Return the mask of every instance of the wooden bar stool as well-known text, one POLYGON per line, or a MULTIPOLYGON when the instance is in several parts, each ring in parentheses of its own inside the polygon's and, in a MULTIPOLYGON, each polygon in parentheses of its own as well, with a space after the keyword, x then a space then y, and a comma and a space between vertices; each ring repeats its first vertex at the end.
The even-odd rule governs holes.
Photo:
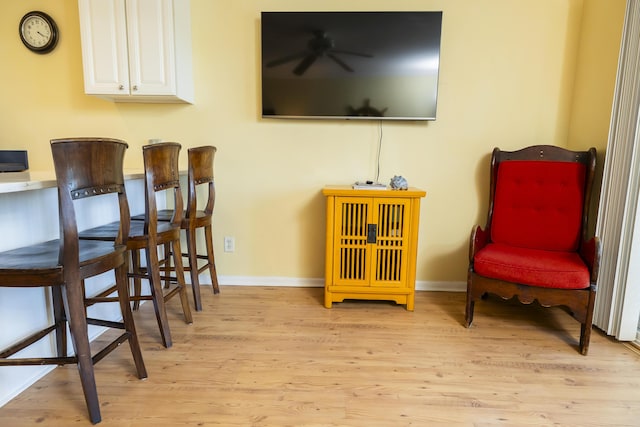
MULTIPOLYGON (((179 296, 186 323, 193 322, 187 296, 182 259, 179 255, 173 257, 177 279, 171 289, 163 289, 161 282, 162 277, 158 251, 158 247, 169 245, 173 253, 180 254, 180 225, 182 220, 183 200, 179 179, 178 161, 181 145, 176 143, 167 142, 143 146, 143 151, 145 178, 145 215, 143 221, 131 221, 127 244, 131 257, 131 264, 128 277, 133 278, 134 290, 130 297, 131 301, 152 300, 163 344, 167 348, 173 345, 166 310, 165 303, 175 295, 179 296), (179 210, 173 221, 158 221, 157 198, 166 196, 172 197, 174 204, 179 210), (149 280, 151 295, 141 295, 141 279, 149 280), (140 255, 144 251, 147 266, 141 266, 140 255)), ((103 240, 114 240, 119 226, 116 222, 86 230, 80 233, 80 239, 103 240)))
MULTIPOLYGON (((189 261, 184 267, 184 271, 190 271, 191 281, 195 307, 197 311, 202 310, 201 296, 199 282, 199 275, 208 269, 211 278, 214 295, 220 293, 215 262, 212 226, 215 201, 214 168, 214 159, 217 149, 213 146, 202 146, 188 149, 188 169, 187 204, 181 222, 181 229, 186 231, 187 252, 183 252, 182 256, 189 261), (204 234, 206 253, 198 253, 196 234, 198 229, 202 229, 204 234), (198 197, 199 190, 203 196, 201 201, 198 197), (206 260, 199 266, 198 260, 206 260)), ((168 209, 158 211, 158 221, 171 221, 174 215, 174 210, 168 209)), ((173 270, 171 263, 171 255, 160 261, 164 265, 166 273, 173 270)), ((144 220, 144 215, 133 216, 133 220, 144 220)), ((171 248, 167 246, 164 254, 172 255, 171 248)))
POLYGON ((0 287, 50 287, 52 291, 53 319, 52 325, 25 338, 0 353, 0 366, 62 364, 77 364, 91 423, 102 421, 94 374, 94 364, 127 340, 131 349, 138 378, 143 379, 147 376, 131 312, 127 281, 126 250, 125 241, 129 223, 129 209, 124 189, 123 160, 127 144, 122 141, 110 139, 75 138, 51 140, 51 145, 57 181, 59 207, 60 239, 32 245, 0 253, 0 287), (76 201, 99 196, 104 203, 117 203, 122 227, 118 229, 114 241, 108 242, 79 240, 76 219, 76 201), (108 300, 119 302, 123 322, 87 318, 86 306, 106 300, 85 297, 84 281, 88 278, 114 270, 116 297, 108 300), (55 332, 57 357, 7 358, 52 333, 55 332), (125 330, 120 335, 92 356, 87 329, 89 324, 125 330), (68 323, 75 355, 67 357, 66 327, 68 323))

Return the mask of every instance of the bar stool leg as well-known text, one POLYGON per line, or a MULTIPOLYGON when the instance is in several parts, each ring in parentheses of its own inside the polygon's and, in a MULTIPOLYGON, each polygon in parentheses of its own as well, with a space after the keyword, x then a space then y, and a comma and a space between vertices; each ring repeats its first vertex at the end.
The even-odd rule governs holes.
POLYGON ((150 243, 145 249, 147 264, 147 268, 150 285, 150 290, 157 320, 160 331, 163 344, 166 348, 172 347, 172 340, 168 320, 166 314, 165 304, 162 287, 160 273, 157 267, 159 262, 158 257, 158 250, 157 245, 150 243))
POLYGON ((138 274, 141 270, 140 254, 139 250, 130 250, 131 264, 131 270, 134 274, 133 279, 133 296, 137 298, 133 298, 133 310, 138 310, 140 306, 140 300, 142 284, 141 286, 141 280, 138 274))
POLYGON ((69 325, 73 346, 75 350, 80 378, 91 422, 95 424, 101 422, 101 417, 93 364, 88 336, 87 323, 85 315, 85 308, 81 290, 80 288, 81 282, 78 278, 77 280, 68 280, 64 287, 65 305, 68 315, 69 325))
POLYGON ((185 322, 189 324, 193 323, 193 321, 186 290, 186 284, 184 276, 184 271, 180 243, 179 239, 173 241, 171 245, 173 256, 178 285, 180 287, 179 292, 182 306, 185 317, 185 322))
POLYGON ((196 228, 188 228, 186 231, 187 250, 192 289, 194 300, 194 304, 196 311, 202 311, 202 306, 199 282, 199 273, 196 243, 196 228))
POLYGON ((128 285, 127 267, 124 265, 115 270, 117 291, 125 329, 129 334, 128 340, 136 368, 137 374, 139 379, 147 378, 147 372, 144 363, 136 331, 133 317, 131 309, 128 285))
POLYGON ((208 263, 214 294, 220 293, 218 281, 217 272, 215 264, 215 258, 213 244, 213 236, 211 224, 204 227, 206 246, 208 263))
POLYGON ((169 289, 171 282, 171 274, 173 270, 172 261, 171 243, 165 243, 163 247, 163 258, 161 262, 162 267, 161 269, 162 273, 165 278, 165 286, 164 284, 165 289, 169 289))
POLYGON ((62 358, 67 356, 67 343, 66 320, 66 316, 64 306, 64 302, 61 286, 51 286, 51 292, 54 320, 56 327, 56 346, 57 356, 62 358))

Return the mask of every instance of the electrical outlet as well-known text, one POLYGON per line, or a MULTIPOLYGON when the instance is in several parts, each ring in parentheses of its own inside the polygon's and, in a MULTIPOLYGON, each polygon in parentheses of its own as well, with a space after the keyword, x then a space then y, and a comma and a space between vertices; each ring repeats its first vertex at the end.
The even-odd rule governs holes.
POLYGON ((225 236, 224 239, 224 252, 234 252, 235 250, 235 237, 229 236, 225 236))

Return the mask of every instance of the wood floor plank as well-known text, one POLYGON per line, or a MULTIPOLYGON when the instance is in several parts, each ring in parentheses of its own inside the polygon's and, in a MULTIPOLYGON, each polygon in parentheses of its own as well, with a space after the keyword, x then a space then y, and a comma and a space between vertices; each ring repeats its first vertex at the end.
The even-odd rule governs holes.
MULTIPOLYGON (((417 292, 414 313, 388 302, 349 301, 324 309, 322 288, 223 286, 219 296, 203 290, 203 311, 194 313, 194 324, 184 324, 178 303, 167 305, 175 345, 167 350, 161 345, 151 304, 145 304, 135 316, 149 378, 143 381, 137 380, 127 344, 95 366, 104 427, 223 426, 394 426, 640 426, 640 355, 594 329, 588 357, 578 354, 579 325, 560 309, 547 309, 491 299, 477 303, 473 328, 464 328, 464 293, 417 292)), ((57 368, 0 410, 0 427, 90 425, 75 366, 57 368)))

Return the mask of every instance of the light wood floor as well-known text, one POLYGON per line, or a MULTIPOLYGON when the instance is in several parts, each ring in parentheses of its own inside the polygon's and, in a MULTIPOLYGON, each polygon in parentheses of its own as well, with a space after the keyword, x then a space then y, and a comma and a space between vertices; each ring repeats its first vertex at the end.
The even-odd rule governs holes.
MULTIPOLYGON (((149 377, 142 382, 135 377, 128 346, 124 345, 95 366, 104 427, 217 426, 596 426, 640 426, 640 356, 594 329, 589 356, 577 353, 578 324, 562 311, 493 300, 477 303, 474 325, 470 330, 463 327, 464 293, 418 292, 415 313, 387 302, 346 302, 324 309, 321 288, 226 287, 215 297, 204 287, 204 310, 194 314, 194 324, 184 325, 176 298, 169 304, 174 346, 167 350, 161 346, 151 304, 147 304, 135 315, 149 377)), ((0 410, 0 426, 90 426, 75 366, 59 367, 0 410)))

